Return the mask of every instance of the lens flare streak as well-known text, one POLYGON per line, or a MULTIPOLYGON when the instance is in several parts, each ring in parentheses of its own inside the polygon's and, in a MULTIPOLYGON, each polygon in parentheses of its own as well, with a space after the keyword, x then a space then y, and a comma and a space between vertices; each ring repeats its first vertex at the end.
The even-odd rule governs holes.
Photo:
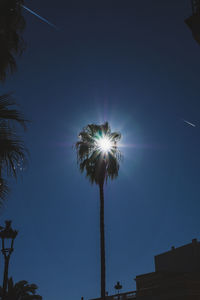
POLYGON ((183 119, 184 122, 189 125, 193 127, 196 127, 196 125, 188 121, 183 119))
POLYGON ((39 15, 27 7, 23 5, 22 6, 23 8, 38 18, 52 27, 56 29, 58 29, 58 27, 52 23, 48 21, 48 20, 39 15))

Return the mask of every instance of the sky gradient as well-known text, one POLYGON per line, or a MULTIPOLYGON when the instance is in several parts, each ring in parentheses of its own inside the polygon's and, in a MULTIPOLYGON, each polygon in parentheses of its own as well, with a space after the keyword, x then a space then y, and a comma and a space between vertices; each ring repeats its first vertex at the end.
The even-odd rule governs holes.
MULTIPOLYGON (((85 299, 99 297, 100 291, 99 199, 98 187, 92 185, 78 170, 74 145, 80 130, 87 124, 108 121, 111 125, 113 131, 119 130, 122 134, 122 143, 128 146, 121 149, 124 157, 117 180, 108 182, 105 188, 105 221, 106 239, 107 289, 110 295, 114 293, 114 285, 119 280, 123 286, 122 292, 135 290, 134 277, 154 270, 154 255, 190 242, 194 238, 199 239, 200 220, 199 216, 200 204, 199 198, 200 190, 199 178, 200 160, 200 104, 199 99, 200 47, 193 39, 190 31, 184 23, 184 19, 191 14, 190 0, 159 1, 155 0, 138 1, 134 0, 116 1, 112 0, 94 1, 48 1, 30 0, 24 4, 57 26, 58 31, 24 10, 24 15, 27 23, 24 35, 27 47, 22 57, 18 59, 18 71, 2 85, 1 92, 13 91, 16 100, 27 119, 32 120, 25 135, 25 141, 30 153, 29 166, 17 184, 13 181, 12 190, 4 209, 1 213, 1 224, 6 219, 13 219, 13 228, 19 230, 14 252, 11 257, 10 272, 15 281, 24 279, 39 285, 39 292, 46 300, 85 299), (195 128, 185 123, 183 119, 195 124, 195 128)), ((1 257, 1 271, 3 266, 3 257, 1 257)))

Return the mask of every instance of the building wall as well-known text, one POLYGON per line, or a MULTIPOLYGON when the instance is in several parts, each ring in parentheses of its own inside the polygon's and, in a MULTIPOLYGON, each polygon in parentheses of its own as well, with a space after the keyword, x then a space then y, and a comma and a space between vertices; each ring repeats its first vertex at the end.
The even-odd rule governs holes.
POLYGON ((172 247, 171 251, 166 252, 162 254, 155 256, 155 271, 158 272, 162 271, 179 272, 196 272, 200 271, 200 242, 198 242, 195 238, 191 243, 178 248, 176 248, 172 247))
POLYGON ((171 251, 166 252, 159 255, 155 256, 155 272, 150 273, 136 276, 136 299, 139 300, 200 300, 200 243, 195 238, 191 243, 178 248, 172 247, 171 251))

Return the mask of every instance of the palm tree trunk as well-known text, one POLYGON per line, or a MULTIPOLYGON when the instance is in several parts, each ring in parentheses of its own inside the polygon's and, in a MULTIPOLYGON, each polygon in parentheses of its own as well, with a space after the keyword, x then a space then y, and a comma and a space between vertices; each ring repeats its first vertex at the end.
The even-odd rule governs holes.
POLYGON ((105 261, 105 242, 104 223, 104 188, 103 190, 104 183, 100 183, 99 185, 100 191, 100 244, 101 262, 101 298, 104 299, 105 299, 105 288, 106 290, 105 283, 106 270, 105 261))

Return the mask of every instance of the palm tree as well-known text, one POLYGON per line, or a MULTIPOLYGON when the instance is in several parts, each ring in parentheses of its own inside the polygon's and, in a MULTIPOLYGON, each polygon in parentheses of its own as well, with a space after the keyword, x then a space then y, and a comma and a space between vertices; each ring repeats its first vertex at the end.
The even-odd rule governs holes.
POLYGON ((119 163, 122 156, 117 146, 117 142, 121 139, 121 134, 118 132, 112 132, 108 122, 101 125, 91 124, 86 126, 79 134, 79 139, 76 145, 77 155, 77 159, 81 172, 85 171, 87 176, 92 184, 95 183, 99 186, 100 198, 100 242, 101 264, 101 298, 105 299, 106 286, 105 279, 106 268, 105 265, 105 245, 104 222, 104 184, 108 178, 113 179, 118 176, 119 167, 119 163))
POLYGON ((22 170, 27 160, 26 158, 28 153, 25 147, 23 142, 17 134, 16 131, 15 123, 20 124, 25 130, 27 121, 26 121, 21 113, 15 108, 9 108, 16 104, 15 103, 10 95, 6 95, 0 96, 0 199, 2 205, 2 201, 6 198, 8 191, 8 184, 5 177, 9 176, 13 176, 17 179, 18 171, 22 170))
MULTIPOLYGON (((26 121, 19 111, 9 107, 15 104, 10 95, 8 94, 0 96, 0 206, 6 197, 9 190, 5 175, 9 175, 17 177, 17 171, 19 166, 22 168, 26 160, 26 156, 27 152, 21 139, 19 138, 13 125, 15 122, 21 125, 25 128, 26 121)), ((8 73, 13 73, 16 68, 16 62, 15 57, 23 52, 24 48, 24 44, 22 36, 22 32, 25 26, 25 20, 21 13, 21 10, 24 0, 0 0, 0 81, 4 81, 8 73)))
MULTIPOLYGON (((14 283, 12 277, 8 279, 8 288, 6 296, 4 300, 42 300, 42 297, 38 295, 36 295, 37 285, 33 284, 28 284, 28 282, 24 280, 20 281, 15 284, 14 283)), ((0 287, 0 294, 2 298, 2 287, 0 287)))
POLYGON ((0 51, 0 81, 4 81, 8 73, 13 73, 16 68, 16 55, 20 55, 24 49, 24 42, 22 36, 22 32, 25 26, 25 21, 21 11, 22 10, 22 6, 24 2, 23 0, 1 0, 0 3, 0 46, 1 44, 0 51))

